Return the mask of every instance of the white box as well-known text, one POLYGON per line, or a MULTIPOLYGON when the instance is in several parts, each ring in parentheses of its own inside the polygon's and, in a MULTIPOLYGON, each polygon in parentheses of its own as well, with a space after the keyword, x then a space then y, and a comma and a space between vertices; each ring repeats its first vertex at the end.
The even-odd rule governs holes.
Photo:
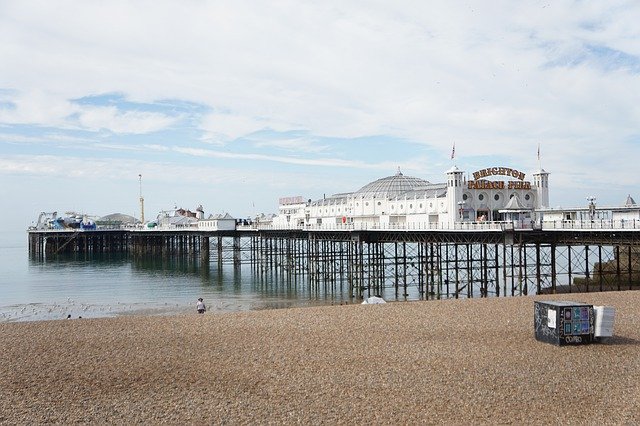
POLYGON ((594 337, 609 337, 613 336, 615 310, 613 307, 605 306, 593 306, 595 317, 595 324, 594 337))

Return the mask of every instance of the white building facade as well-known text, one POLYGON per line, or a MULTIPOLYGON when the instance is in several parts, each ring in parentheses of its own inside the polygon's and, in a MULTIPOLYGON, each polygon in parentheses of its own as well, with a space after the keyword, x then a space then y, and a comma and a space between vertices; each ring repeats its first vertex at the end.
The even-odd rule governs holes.
POLYGON ((510 167, 491 167, 479 170, 466 177, 464 172, 454 166, 445 173, 446 183, 432 183, 421 178, 406 176, 399 170, 396 174, 376 180, 351 193, 341 193, 313 201, 298 197, 280 198, 279 215, 273 219, 273 225, 278 227, 335 226, 350 224, 384 228, 391 227, 409 227, 419 224, 423 227, 448 227, 461 222, 485 222, 509 220, 531 220, 536 209, 548 207, 549 199, 548 173, 541 169, 532 175, 533 180, 528 180, 526 174, 510 167))

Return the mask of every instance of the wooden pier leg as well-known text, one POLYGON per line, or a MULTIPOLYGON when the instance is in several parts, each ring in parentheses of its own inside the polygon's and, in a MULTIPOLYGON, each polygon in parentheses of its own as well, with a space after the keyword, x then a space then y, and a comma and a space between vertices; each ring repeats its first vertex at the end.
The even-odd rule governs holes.
POLYGON ((630 244, 628 247, 628 253, 627 251, 628 257, 627 261, 628 265, 628 282, 629 290, 631 290, 633 285, 633 279, 632 258, 632 247, 630 244))
POLYGON ((234 235, 233 240, 233 258, 234 268, 239 268, 241 265, 240 243, 240 238, 234 235))
MULTIPOLYGON (((451 263, 451 259, 450 248, 451 250, 452 245, 447 243, 446 248, 446 277, 444 281, 446 292, 446 296, 447 300, 451 296, 450 289, 451 276, 450 275, 451 263)), ((456 246, 454 245, 453 245, 454 248, 456 246)))
POLYGON ((376 277, 375 250, 376 252, 377 243, 372 243, 368 245, 369 250, 367 250, 367 260, 369 272, 369 286, 373 287, 375 296, 380 296, 380 293, 378 283, 376 277))
POLYGON ((371 291, 370 287, 366 285, 364 278, 364 272, 363 268, 364 262, 364 243, 360 240, 358 243, 358 262, 360 275, 359 278, 359 283, 362 293, 362 298, 364 295, 364 290, 367 289, 367 297, 371 297, 371 291))
MULTIPOLYGON (((438 256, 438 282, 436 288, 436 294, 435 296, 436 300, 440 300, 442 296, 443 272, 446 267, 446 259, 443 258, 442 253, 442 244, 438 244, 437 254, 438 256)), ((445 242, 445 247, 449 247, 448 246, 445 242)))
POLYGON ((200 257, 203 263, 204 262, 209 262, 210 248, 210 244, 209 237, 207 236, 201 236, 200 239, 200 257))
POLYGON ((488 248, 487 244, 482 244, 481 249, 481 297, 488 298, 488 284, 489 280, 488 273, 488 248))
POLYGON ((345 244, 347 244, 347 276, 348 292, 351 298, 353 298, 357 295, 355 293, 354 276, 354 261, 355 241, 349 241, 345 244))
POLYGON ((523 246, 521 242, 518 246, 518 295, 523 295, 523 275, 524 277, 522 264, 523 252, 523 246))
POLYGON ((394 241, 394 276, 395 274, 394 281, 395 293, 395 297, 398 298, 399 294, 399 278, 398 261, 399 257, 398 250, 398 243, 394 241))
POLYGON ((621 278, 620 257, 620 246, 616 245, 614 249, 615 250, 616 268, 616 276, 617 290, 620 291, 621 289, 621 278))
POLYGON ((524 273, 524 285, 523 287, 524 295, 528 295, 529 291, 528 284, 528 271, 527 258, 528 258, 527 254, 527 250, 528 246, 526 244, 522 244, 523 250, 524 251, 523 256, 524 263, 523 267, 524 273))
POLYGON ((552 242, 551 247, 551 293, 554 294, 556 293, 557 280, 556 275, 557 271, 556 264, 556 244, 552 242))
POLYGON ((402 245, 402 249, 403 253, 402 252, 403 285, 403 297, 408 297, 408 292, 407 271, 407 261, 406 242, 403 241, 402 245))
POLYGON ((499 256, 499 245, 495 243, 494 248, 494 265, 495 285, 496 297, 500 297, 500 282, 499 275, 500 277, 499 256))
POLYGON ((380 243, 380 275, 381 285, 386 288, 387 280, 387 272, 386 268, 387 256, 387 243, 382 242, 384 243, 380 243))
POLYGON ((455 274, 455 299, 459 299, 459 292, 460 290, 459 285, 460 281, 459 274, 459 252, 460 244, 455 243, 454 245, 455 249, 455 255, 454 253, 455 259, 455 270, 454 268, 455 274))
POLYGON ((507 248, 506 244, 502 244, 502 262, 503 268, 502 266, 503 280, 503 296, 507 296, 507 248))
POLYGON ((602 245, 598 244, 598 271, 599 291, 602 292, 603 290, 603 279, 602 256, 602 245))
POLYGON ((536 252, 536 294, 541 294, 541 284, 542 280, 541 273, 541 267, 540 262, 541 264, 540 253, 540 244, 536 242, 535 246, 536 252))
POLYGON ((418 243, 417 267, 418 271, 418 290, 420 299, 424 298, 425 291, 424 288, 424 261, 425 243, 418 243))
POLYGON ((568 283, 569 293, 572 293, 572 283, 573 279, 572 274, 573 269, 572 260, 572 246, 568 245, 568 283))
POLYGON ((467 254, 467 293, 467 298, 473 298, 473 257, 472 248, 470 244, 466 244, 467 254))
POLYGON ((515 296, 516 277, 515 272, 515 261, 514 244, 510 245, 510 264, 511 276, 510 274, 511 282, 511 297, 515 296))
POLYGON ((585 246, 585 292, 589 292, 590 273, 589 262, 589 246, 585 246))

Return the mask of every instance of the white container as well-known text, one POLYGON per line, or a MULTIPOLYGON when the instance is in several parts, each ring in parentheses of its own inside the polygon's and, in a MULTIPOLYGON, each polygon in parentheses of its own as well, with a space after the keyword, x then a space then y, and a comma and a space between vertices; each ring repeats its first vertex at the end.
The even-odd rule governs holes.
POLYGON ((594 337, 609 337, 613 336, 615 310, 613 307, 605 306, 593 306, 595 317, 595 324, 594 337))

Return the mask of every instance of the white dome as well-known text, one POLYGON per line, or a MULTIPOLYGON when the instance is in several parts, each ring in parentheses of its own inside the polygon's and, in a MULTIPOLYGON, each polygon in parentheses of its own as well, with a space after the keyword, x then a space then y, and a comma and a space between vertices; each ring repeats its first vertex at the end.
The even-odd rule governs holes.
POLYGON ((399 171, 396 175, 385 177, 369 183, 354 193, 355 196, 360 196, 364 198, 370 198, 375 196, 377 198, 389 198, 396 197, 407 192, 416 190, 423 189, 431 183, 421 178, 406 176, 399 171))

